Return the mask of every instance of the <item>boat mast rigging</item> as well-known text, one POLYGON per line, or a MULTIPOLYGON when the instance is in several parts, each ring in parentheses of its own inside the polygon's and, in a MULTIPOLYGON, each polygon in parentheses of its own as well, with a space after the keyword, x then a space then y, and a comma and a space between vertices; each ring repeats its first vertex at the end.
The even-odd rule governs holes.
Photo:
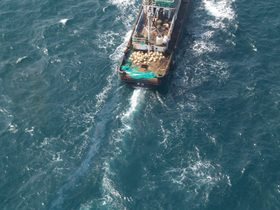
POLYGON ((148 51, 152 50, 151 49, 151 44, 150 46, 151 38, 151 25, 150 21, 151 23, 152 11, 152 7, 149 6, 148 9, 148 51))

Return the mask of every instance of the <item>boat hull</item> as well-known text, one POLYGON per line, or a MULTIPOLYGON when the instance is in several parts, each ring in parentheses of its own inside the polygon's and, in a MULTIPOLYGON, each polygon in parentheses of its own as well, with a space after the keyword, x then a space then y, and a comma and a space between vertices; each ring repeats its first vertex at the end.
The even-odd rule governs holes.
MULTIPOLYGON (((118 74, 119 80, 131 86, 136 87, 146 88, 153 89, 158 88, 164 85, 167 81, 170 75, 170 71, 174 68, 175 64, 175 60, 174 59, 178 44, 179 44, 180 38, 189 13, 191 5, 191 0, 182 0, 177 19, 174 27, 174 31, 173 31, 171 40, 167 51, 166 54, 169 58, 168 63, 166 66, 165 73, 163 76, 159 76, 155 78, 143 79, 137 79, 133 78, 123 70, 122 71, 121 66, 125 64, 125 59, 127 55, 127 52, 133 48, 132 43, 132 34, 131 36, 126 49, 120 65, 118 69, 118 74)), ((140 17, 140 12, 139 15, 137 19, 134 28, 133 32, 137 26, 137 23, 140 17)))
MULTIPOLYGON (((170 74, 166 74, 162 77, 153 78, 145 79, 135 79, 130 76, 124 71, 119 71, 119 79, 129 85, 134 87, 138 87, 145 88, 154 89, 160 87, 165 84, 168 79, 169 75, 170 74)), ((169 70, 168 71, 169 73, 169 70)))

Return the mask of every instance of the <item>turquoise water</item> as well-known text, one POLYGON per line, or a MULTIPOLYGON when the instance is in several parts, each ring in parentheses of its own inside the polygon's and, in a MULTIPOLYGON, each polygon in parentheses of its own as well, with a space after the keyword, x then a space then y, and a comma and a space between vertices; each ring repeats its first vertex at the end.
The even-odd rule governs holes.
POLYGON ((0 209, 194 209, 280 209, 280 203, 280 64, 279 60, 280 50, 280 4, 277 0, 259 1, 229 0, 200 0, 194 1, 187 25, 182 37, 176 59, 177 64, 167 85, 160 90, 150 91, 131 88, 117 80, 117 68, 141 4, 141 0, 110 0, 52 1, 2 0, 0 4, 0 167, 0 209))

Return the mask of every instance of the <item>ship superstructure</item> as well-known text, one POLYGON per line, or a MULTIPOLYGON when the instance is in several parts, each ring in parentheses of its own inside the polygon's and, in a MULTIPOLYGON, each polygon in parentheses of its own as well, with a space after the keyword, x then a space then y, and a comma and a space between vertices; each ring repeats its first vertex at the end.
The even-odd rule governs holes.
POLYGON ((133 47, 135 50, 150 51, 164 52, 168 49, 168 45, 171 38, 172 32, 173 31, 180 5, 181 5, 181 0, 143 0, 142 6, 141 15, 136 25, 136 29, 133 33, 133 47))
POLYGON ((132 86, 150 88, 155 88, 164 84, 170 74, 170 70, 174 61, 174 56, 182 30, 190 8, 190 4, 191 0, 143 0, 134 28, 118 70, 120 80, 132 86))

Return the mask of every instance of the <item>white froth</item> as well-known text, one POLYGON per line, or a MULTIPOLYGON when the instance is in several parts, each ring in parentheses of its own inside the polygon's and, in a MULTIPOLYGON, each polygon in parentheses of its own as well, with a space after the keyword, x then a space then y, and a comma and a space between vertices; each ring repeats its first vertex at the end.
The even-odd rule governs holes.
POLYGON ((119 7, 126 7, 130 5, 134 5, 135 4, 135 0, 109 0, 109 3, 115 5, 119 7))
POLYGON ((65 25, 68 20, 69 19, 61 19, 59 22, 63 25, 65 25))
POLYGON ((61 152, 54 154, 53 155, 52 160, 55 162, 62 162, 63 160, 61 157, 61 152))
MULTIPOLYGON (((230 176, 222 172, 222 168, 220 165, 211 163, 209 160, 206 160, 201 157, 200 154, 199 148, 195 147, 192 155, 187 158, 189 160, 182 160, 181 167, 172 167, 165 172, 167 180, 169 180, 177 188, 181 191, 186 191, 186 197, 184 198, 190 202, 195 202, 197 198, 205 204, 209 201, 209 194, 215 186, 218 186, 221 182, 226 184, 230 187, 232 186, 230 176), (191 191, 194 196, 187 196, 191 191)), ((201 204, 196 206, 202 205, 201 204)))
POLYGON ((144 92, 144 91, 140 89, 135 89, 137 90, 134 90, 132 97, 130 99, 130 106, 128 110, 124 114, 122 118, 123 122, 125 119, 129 119, 136 110, 137 106, 138 106, 141 94, 145 93, 144 92))
POLYGON ((117 37, 121 35, 118 33, 116 33, 112 31, 108 31, 106 32, 97 36, 99 37, 96 41, 96 45, 97 43, 98 48, 103 49, 104 49, 106 52, 108 47, 109 48, 115 45, 115 37, 117 37))
MULTIPOLYGON (((108 92, 112 89, 112 85, 115 78, 115 76, 117 73, 117 67, 120 57, 121 59, 122 53, 123 51, 128 42, 130 36, 132 32, 133 31, 129 31, 126 35, 124 40, 116 49, 114 53, 113 53, 109 56, 111 60, 112 60, 116 63, 112 66, 112 74, 108 76, 107 80, 108 82, 108 83, 100 93, 96 95, 97 102, 95 106, 96 110, 95 114, 101 110, 102 106, 107 98, 108 94, 108 92)), ((107 33, 107 37, 108 36, 119 35, 116 33, 111 32, 113 33, 107 33)))
POLYGON ((48 49, 46 48, 44 48, 44 51, 43 51, 45 55, 50 55, 48 53, 48 49))
MULTIPOLYGON (((77 168, 75 172, 74 172, 68 176, 67 180, 72 180, 71 182, 67 182, 62 186, 58 190, 57 194, 57 198, 52 202, 52 206, 60 207, 64 201, 64 196, 67 191, 87 172, 89 167, 89 164, 94 155, 98 152, 99 148, 100 139, 102 139, 105 131, 104 130, 108 121, 104 120, 96 124, 96 129, 94 133, 94 137, 91 140, 92 144, 90 146, 89 151, 86 158, 82 161, 81 165, 77 168)), ((111 73, 107 78, 107 83, 106 85, 98 95, 97 93, 96 99, 97 101, 95 107, 95 112, 88 117, 90 121, 93 121, 96 116, 101 112, 101 115, 103 115, 102 111, 106 112, 106 107, 105 102, 108 97, 108 94, 113 87, 113 82, 117 73, 116 68, 117 70, 117 63, 113 65, 112 64, 111 73)), ((103 188, 107 189, 111 193, 106 193, 106 199, 103 201, 105 206, 112 198, 111 196, 119 197, 118 191, 114 190, 113 184, 110 178, 104 175, 103 182, 103 188)), ((60 156, 53 156, 54 161, 61 161, 60 156)), ((106 33, 109 37, 117 35, 113 33, 106 33)), ((133 110, 136 104, 132 103, 132 108, 133 110)), ((109 44, 114 44, 112 40, 109 44)), ((45 144, 48 144, 47 139, 46 141, 45 144)), ((85 133, 88 133, 88 129, 85 133)), ((88 128, 91 129, 93 128, 88 128)))
POLYGON ((199 55, 205 53, 214 51, 218 51, 219 49, 215 44, 214 42, 210 41, 200 40, 196 40, 194 43, 193 50, 194 48, 195 52, 199 54, 199 55))
POLYGON ((28 57, 26 56, 24 56, 20 58, 16 61, 16 64, 20 63, 20 62, 26 58, 28 57))
POLYGON ((253 51, 257 52, 257 49, 254 44, 251 44, 253 51))
MULTIPOLYGON (((138 11, 137 11, 141 4, 135 5, 136 0, 108 0, 110 5, 111 4, 117 6, 118 9, 121 10, 118 17, 115 18, 114 22, 116 22, 116 24, 120 24, 125 25, 126 29, 126 31, 132 29, 135 18, 136 16, 137 18, 138 11)), ((102 10, 105 11, 107 10, 102 10)))
POLYGON ((111 75, 107 78, 108 83, 99 94, 96 95, 97 102, 95 106, 96 111, 95 112, 95 116, 102 108, 103 103, 104 105, 106 98, 107 100, 108 95, 108 92, 111 90, 112 86, 113 80, 115 77, 116 71, 112 71, 115 73, 111 75))
POLYGON ((167 148, 167 141, 170 136, 171 133, 170 130, 164 128, 163 124, 163 120, 160 119, 161 129, 163 137, 163 141, 160 143, 162 144, 166 147, 164 148, 167 148))
POLYGON ((13 133, 17 133, 18 131, 17 127, 18 129, 18 127, 15 123, 14 125, 10 123, 9 126, 9 131, 13 133))
POLYGON ((26 128, 25 131, 25 132, 30 134, 31 136, 35 135, 33 134, 34 130, 34 127, 33 127, 30 129, 26 128))
POLYGON ((159 95, 158 91, 157 93, 156 91, 156 96, 158 100, 165 108, 170 109, 168 107, 163 101, 159 95))
POLYGON ((213 16, 219 19, 227 19, 231 20, 234 19, 235 15, 234 11, 233 10, 231 5, 234 1, 235 0, 228 1, 230 0, 213 1, 215 0, 203 0, 204 6, 205 4, 205 9, 213 16))
POLYGON ((107 205, 112 207, 114 201, 118 203, 118 206, 122 201, 123 200, 121 195, 116 189, 114 186, 114 182, 109 177, 113 175, 110 170, 110 164, 106 161, 105 160, 103 170, 105 171, 104 174, 102 181, 103 196, 102 200, 102 204, 103 206, 107 205))
POLYGON ((196 9, 195 13, 197 13, 196 17, 199 19, 200 26, 199 26, 194 29, 194 36, 198 38, 194 42, 193 48, 194 52, 198 55, 204 54, 210 52, 219 52, 220 48, 216 45, 214 41, 212 40, 215 35, 221 30, 228 34, 229 39, 224 42, 229 43, 236 44, 232 40, 233 37, 234 39, 234 35, 228 30, 230 26, 235 26, 236 30, 237 28, 235 21, 236 15, 232 5, 235 0, 218 0, 220 1, 212 0, 202 0, 202 5, 196 9), (207 12, 211 16, 215 18, 210 18, 206 15, 202 16, 199 14, 204 12, 207 12))
POLYGON ((132 32, 132 30, 131 30, 127 32, 124 38, 124 39, 123 43, 118 46, 114 52, 115 53, 112 53, 109 57, 110 59, 115 61, 119 61, 119 59, 123 56, 125 47, 126 47, 132 32))

